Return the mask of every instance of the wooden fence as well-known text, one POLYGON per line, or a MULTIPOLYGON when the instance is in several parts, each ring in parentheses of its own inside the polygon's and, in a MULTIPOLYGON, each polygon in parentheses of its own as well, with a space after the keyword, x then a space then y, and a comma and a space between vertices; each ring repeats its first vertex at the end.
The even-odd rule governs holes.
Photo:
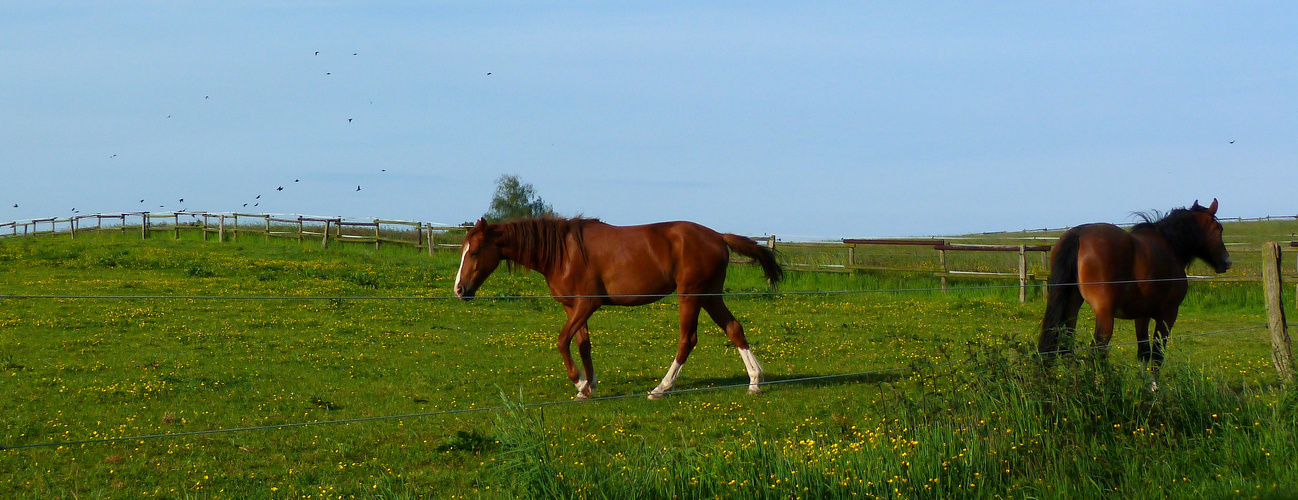
MULTIPOLYGON (((224 242, 250 237, 295 239, 299 241, 318 241, 323 248, 335 243, 364 243, 379 248, 384 244, 406 245, 431 254, 438 248, 457 249, 461 243, 450 234, 466 229, 414 221, 376 220, 361 222, 339 218, 299 216, 291 218, 266 214, 240 213, 174 212, 166 213, 129 212, 125 213, 83 215, 66 218, 47 218, 0 224, 0 236, 67 234, 71 238, 85 231, 139 232, 141 239, 168 233, 176 240, 186 231, 200 231, 203 239, 224 242)), ((819 272, 876 272, 930 273, 939 278, 944 292, 951 278, 1017 279, 1020 301, 1026 301, 1029 288, 1048 279, 1050 246, 1039 242, 1052 241, 1054 237, 1030 236, 1015 239, 1033 242, 1014 245, 956 242, 969 240, 960 238, 892 239, 844 239, 838 242, 779 242, 773 234, 754 238, 780 250, 787 268, 819 272), (1016 263, 1005 259, 968 259, 965 254, 1017 254, 1016 263), (903 259, 878 258, 880 248, 902 248, 907 253, 903 259), (1039 253, 1040 259, 1028 258, 1031 253, 1039 253)), ((1217 281, 1261 281, 1263 276, 1234 274, 1225 276, 1196 276, 1192 278, 1217 281)), ((1231 244, 1233 253, 1260 254, 1256 244, 1231 244)), ((1298 217, 1283 216, 1232 220, 1243 221, 1287 220, 1298 217)), ((1291 277, 1298 278, 1297 269, 1291 277)))
POLYGON ((202 212, 177 212, 165 213, 131 212, 111 215, 98 214, 77 216, 64 219, 48 218, 0 224, 0 236, 17 236, 65 234, 72 238, 83 232, 137 231, 142 239, 170 233, 174 239, 179 239, 182 232, 199 231, 205 241, 214 238, 217 242, 236 241, 241 237, 259 236, 268 241, 271 237, 295 239, 299 241, 318 240, 323 248, 332 242, 372 243, 376 249, 385 243, 410 246, 430 254, 438 248, 458 248, 460 244, 445 237, 447 233, 465 228, 412 221, 383 220, 377 219, 367 222, 349 221, 344 219, 300 216, 293 218, 278 217, 268 214, 235 213, 221 214, 202 212), (87 224, 87 220, 94 220, 93 226, 87 224), (111 221, 110 225, 104 225, 105 220, 111 221))

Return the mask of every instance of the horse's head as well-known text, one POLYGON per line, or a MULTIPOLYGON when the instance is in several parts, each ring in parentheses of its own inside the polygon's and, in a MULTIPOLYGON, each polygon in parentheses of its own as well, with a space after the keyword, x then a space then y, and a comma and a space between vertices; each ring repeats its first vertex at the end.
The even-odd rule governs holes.
POLYGON ((454 289, 456 296, 463 300, 469 300, 473 298, 477 290, 485 280, 498 266, 502 258, 502 252, 497 239, 499 235, 496 226, 486 223, 485 219, 481 219, 466 233, 462 249, 462 254, 460 266, 455 280, 454 289))
POLYGON ((1202 207, 1196 200, 1190 211, 1193 215, 1196 222, 1203 231, 1204 238, 1202 242, 1201 252, 1198 256, 1214 268, 1215 272, 1222 273, 1231 268, 1232 262, 1222 238, 1223 228, 1215 216, 1218 208, 1218 201, 1214 198, 1209 207, 1202 207))

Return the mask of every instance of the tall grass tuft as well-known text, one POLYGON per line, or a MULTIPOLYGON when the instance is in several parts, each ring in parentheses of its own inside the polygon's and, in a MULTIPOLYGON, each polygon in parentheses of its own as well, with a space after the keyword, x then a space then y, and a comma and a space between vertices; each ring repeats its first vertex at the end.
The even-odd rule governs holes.
POLYGON ((1083 351, 1050 368, 1042 364, 1027 343, 1005 340, 992 343, 970 342, 961 361, 917 366, 905 381, 861 386, 863 401, 880 394, 883 404, 862 412, 862 421, 839 432, 822 432, 799 436, 764 436, 760 431, 742 439, 722 440, 708 448, 654 448, 631 440, 589 456, 563 456, 560 436, 548 431, 542 417, 507 399, 508 410, 499 414, 496 429, 507 449, 495 480, 505 479, 514 495, 525 498, 985 498, 989 497, 1096 498, 1117 495, 1140 497, 1221 497, 1247 491, 1249 497, 1288 498, 1298 494, 1298 455, 1295 451, 1298 396, 1293 388, 1229 387, 1209 369, 1175 364, 1163 367, 1157 391, 1151 390, 1152 375, 1141 367, 1114 363, 1101 353, 1083 351))

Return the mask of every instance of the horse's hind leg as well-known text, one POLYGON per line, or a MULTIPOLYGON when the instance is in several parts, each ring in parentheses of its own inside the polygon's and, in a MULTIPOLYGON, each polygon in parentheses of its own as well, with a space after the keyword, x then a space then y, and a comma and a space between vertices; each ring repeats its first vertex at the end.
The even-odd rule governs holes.
POLYGON ((1107 304, 1101 304, 1099 305, 1093 305, 1093 309, 1095 317, 1095 322, 1094 339, 1091 347, 1098 351, 1099 358, 1106 361, 1108 357, 1108 345, 1112 337, 1114 326, 1114 314, 1111 306, 1107 304))
POLYGON ((724 303, 721 297, 708 297, 703 306, 715 323, 724 330, 728 338, 738 349, 750 380, 748 394, 756 394, 760 392, 760 384, 763 379, 763 372, 762 367, 750 350, 742 326, 724 303))
POLYGON ((699 298, 695 296, 683 295, 679 297, 680 339, 678 345, 678 352, 662 381, 650 393, 648 397, 655 400, 662 398, 664 393, 672 389, 683 365, 697 342, 697 326, 699 309, 699 298))

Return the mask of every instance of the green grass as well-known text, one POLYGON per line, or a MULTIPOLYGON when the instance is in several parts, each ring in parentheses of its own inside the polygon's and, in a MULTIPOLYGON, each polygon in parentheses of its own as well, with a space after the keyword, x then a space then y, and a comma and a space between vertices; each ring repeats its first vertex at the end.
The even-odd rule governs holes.
MULTIPOLYGON (((568 401, 574 391, 552 346, 564 315, 535 273, 498 271, 471 303, 448 300, 458 261, 453 251, 430 256, 399 246, 319 245, 282 240, 223 243, 106 234, 0 239, 0 294, 333 297, 327 300, 85 299, 0 299, 0 444, 11 446, 485 408, 485 412, 0 452, 0 497, 320 498, 523 497, 653 498, 770 497, 1100 497, 1116 490, 1126 496, 1255 496, 1281 498, 1296 495, 1294 391, 1277 385, 1264 330, 1198 335, 1265 324, 1258 284, 1194 283, 1175 330, 1161 392, 1150 394, 1129 345, 1112 348, 1111 361, 1065 363, 1046 376, 1022 353, 1034 339, 1042 304, 1037 293, 1024 305, 1003 282, 951 280, 944 295, 930 274, 791 272, 778 294, 729 298, 771 380, 866 372, 854 377, 768 386, 758 397, 738 388, 680 394, 655 403, 642 397, 664 373, 676 348, 676 313, 673 299, 638 308, 605 308, 590 320, 600 395, 630 398, 537 408, 519 404, 568 401), (853 289, 863 293, 826 295, 795 293, 853 289), (532 299, 492 300, 492 296, 537 296, 532 299), (344 297, 406 297, 391 301, 344 297)), ((741 360, 718 329, 707 320, 677 388, 696 389, 746 383, 741 360)), ((758 268, 732 265, 727 291, 766 292, 758 268)), ((1128 344, 1135 336, 1124 321, 1113 340, 1128 344)))

